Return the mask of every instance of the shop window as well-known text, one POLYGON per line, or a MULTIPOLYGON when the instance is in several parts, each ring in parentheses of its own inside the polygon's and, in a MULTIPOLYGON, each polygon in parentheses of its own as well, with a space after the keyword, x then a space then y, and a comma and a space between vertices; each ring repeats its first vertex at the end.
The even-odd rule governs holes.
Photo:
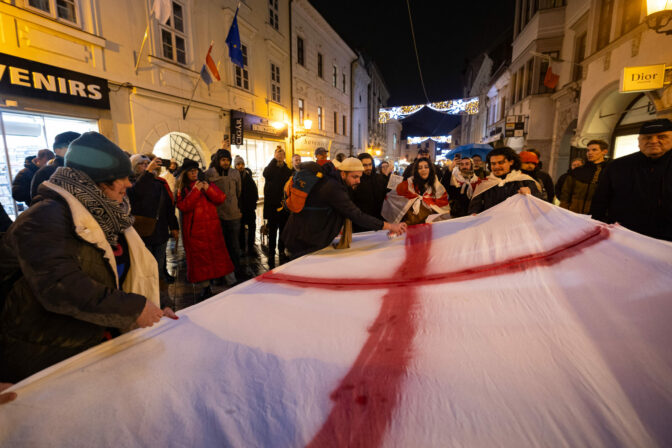
POLYGON ((278 0, 269 0, 269 22, 270 26, 276 30, 280 29, 279 28, 278 10, 278 0))
POLYGON ((323 110, 321 106, 318 106, 317 108, 318 120, 318 129, 321 130, 323 129, 323 110))
POLYGON ((640 23, 641 16, 642 0, 624 0, 623 7, 623 17, 622 21, 621 34, 624 34, 633 29, 640 23))
POLYGON ((297 36, 297 63, 302 66, 305 66, 304 55, 304 42, 303 38, 297 36))
POLYGON ((323 55, 320 53, 318 53, 317 56, 317 70, 318 76, 319 78, 323 78, 323 55))
POLYGON ((79 24, 77 12, 78 8, 78 4, 77 0, 28 0, 28 6, 47 14, 53 18, 63 20, 75 24, 79 24))
POLYGON ((304 100, 302 99, 298 99, 299 122, 302 127, 304 124, 304 119, 305 107, 304 100))
POLYGON ((600 7, 600 14, 598 26, 597 45, 597 51, 603 48, 610 42, 611 25, 613 12, 614 0, 602 0, 600 7))
POLYGON ((271 76, 271 86, 272 100, 279 103, 281 101, 280 90, 280 70, 278 65, 272 63, 270 64, 271 76))
POLYGON ((337 86, 337 68, 334 64, 333 66, 332 77, 332 86, 335 87, 337 86))
POLYGON ((235 68, 235 78, 236 86, 246 90, 250 90, 249 74, 248 67, 248 53, 247 46, 241 43, 241 49, 243 57, 243 69, 236 65, 235 68))
POLYGON ((66 131, 73 131, 81 133, 92 131, 98 131, 97 121, 49 115, 27 113, 9 112, 2 110, 0 114, 1 125, 0 129, 4 129, 4 135, 0 135, 1 141, 7 145, 0 153, 0 202, 7 213, 12 219, 27 208, 26 204, 14 201, 12 197, 12 183, 18 172, 24 168, 25 157, 36 155, 40 149, 51 148, 56 135, 66 131))
POLYGON ((184 7, 180 2, 172 1, 172 13, 166 24, 160 24, 160 29, 162 50, 162 54, 164 58, 171 60, 180 64, 186 64, 186 34, 184 14, 184 7))
POLYGON ((333 117, 333 123, 334 133, 337 134, 338 134, 338 113, 335 111, 334 110, 333 117))

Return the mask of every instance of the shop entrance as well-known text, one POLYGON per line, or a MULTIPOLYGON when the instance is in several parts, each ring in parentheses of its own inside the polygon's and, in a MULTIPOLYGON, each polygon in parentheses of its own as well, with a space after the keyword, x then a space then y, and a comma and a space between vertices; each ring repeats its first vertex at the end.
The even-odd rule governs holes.
POLYGON ((0 109, 0 132, 2 136, 3 151, 0 157, 0 202, 7 213, 13 220, 28 206, 22 202, 16 202, 12 197, 12 183, 18 172, 24 168, 25 157, 36 155, 38 150, 47 148, 51 150, 55 135, 68 131, 81 133, 99 130, 97 120, 90 120, 51 115, 17 112, 0 109))
POLYGON ((285 149, 284 141, 272 141, 257 139, 251 139, 245 138, 243 145, 232 145, 232 157, 238 156, 242 157, 245 162, 245 166, 251 170, 253 174, 253 178, 258 187, 260 199, 263 195, 265 181, 263 175, 263 170, 273 158, 275 153, 275 148, 279 146, 285 149))

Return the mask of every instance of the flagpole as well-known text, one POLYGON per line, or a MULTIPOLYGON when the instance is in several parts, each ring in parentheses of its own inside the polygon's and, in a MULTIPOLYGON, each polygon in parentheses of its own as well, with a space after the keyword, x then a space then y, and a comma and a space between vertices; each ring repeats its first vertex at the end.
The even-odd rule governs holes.
MULTIPOLYGON (((200 74, 194 87, 189 101, 186 107, 184 105, 183 108, 183 120, 185 120, 189 110, 191 104, 195 95, 196 90, 201 80, 202 79, 200 74)), ((214 40, 212 40, 209 48, 208 52, 209 54, 210 49, 214 44, 214 40)))
POLYGON ((148 37, 149 27, 149 23, 148 23, 142 42, 140 50, 137 59, 135 67, 135 74, 137 75, 138 70, 143 50, 146 43, 146 41, 148 37))

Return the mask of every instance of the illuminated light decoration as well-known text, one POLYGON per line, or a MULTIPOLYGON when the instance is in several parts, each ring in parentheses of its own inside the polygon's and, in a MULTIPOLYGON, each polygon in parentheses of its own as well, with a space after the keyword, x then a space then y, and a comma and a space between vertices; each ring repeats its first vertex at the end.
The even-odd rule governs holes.
POLYGON ((472 98, 449 100, 421 105, 400 106, 396 107, 384 108, 379 108, 379 123, 386 123, 393 119, 403 119, 417 112, 426 106, 433 110, 452 115, 463 114, 473 115, 478 113, 479 109, 479 100, 477 96, 472 98))
POLYGON ((449 136, 443 136, 421 137, 407 137, 407 144, 420 144, 425 141, 429 139, 433 140, 438 143, 445 143, 449 144, 452 140, 452 136, 448 135, 449 136))

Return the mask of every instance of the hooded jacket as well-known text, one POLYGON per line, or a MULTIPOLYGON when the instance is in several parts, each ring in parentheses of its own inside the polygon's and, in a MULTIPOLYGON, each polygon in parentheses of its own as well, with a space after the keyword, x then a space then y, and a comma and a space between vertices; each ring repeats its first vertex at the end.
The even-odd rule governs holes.
POLYGON ((34 175, 39 169, 39 167, 33 163, 31 158, 31 161, 25 163, 24 168, 17 173, 12 184, 12 197, 18 202, 23 202, 30 206, 31 202, 31 183, 34 175))
POLYGON ((226 200, 217 207, 217 211, 219 219, 227 221, 241 219, 242 215, 240 210, 238 201, 240 197, 242 189, 242 182, 239 172, 232 166, 226 170, 220 169, 220 161, 225 155, 229 154, 228 151, 220 149, 217 152, 209 168, 205 174, 207 181, 217 186, 219 190, 226 195, 226 200))
POLYGON ((102 342, 106 328, 129 329, 143 310, 147 299, 159 306, 158 266, 154 258, 146 248, 136 231, 131 226, 123 232, 129 247, 130 268, 120 289, 114 253, 103 231, 89 211, 72 195, 58 186, 45 182, 40 188, 34 205, 18 217, 17 221, 4 236, 0 244, 0 295, 6 298, 0 321, 2 335, 0 343, 0 381, 15 382, 102 342))

